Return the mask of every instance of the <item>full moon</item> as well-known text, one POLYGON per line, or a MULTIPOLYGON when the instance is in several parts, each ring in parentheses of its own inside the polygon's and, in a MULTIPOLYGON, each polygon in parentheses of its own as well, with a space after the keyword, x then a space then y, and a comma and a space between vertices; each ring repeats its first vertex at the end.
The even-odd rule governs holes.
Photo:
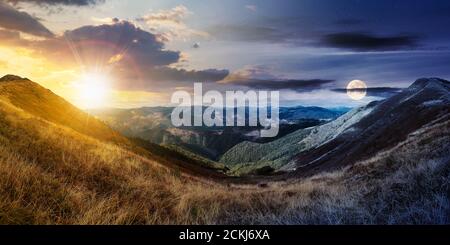
POLYGON ((347 88, 347 94, 351 99, 356 100, 360 100, 364 98, 367 94, 367 86, 365 82, 361 80, 354 80, 348 83, 346 90, 347 88))

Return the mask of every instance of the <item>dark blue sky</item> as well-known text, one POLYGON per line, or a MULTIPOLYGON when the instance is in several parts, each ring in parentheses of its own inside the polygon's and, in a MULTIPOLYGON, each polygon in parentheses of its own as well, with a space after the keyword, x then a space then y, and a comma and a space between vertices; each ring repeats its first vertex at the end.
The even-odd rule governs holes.
MULTIPOLYGON (((235 69, 244 65, 250 68, 252 74, 260 79, 286 78, 291 79, 316 79, 335 80, 334 84, 326 84, 321 87, 337 86, 342 88, 352 79, 362 79, 371 87, 406 87, 419 77, 435 76, 449 78, 450 74, 450 1, 388 0, 350 0, 344 1, 326 0, 276 1, 263 0, 259 1, 247 1, 246 6, 254 6, 254 10, 245 12, 239 9, 243 6, 242 1, 233 1, 222 7, 230 18, 220 15, 209 30, 221 42, 213 48, 220 49, 220 45, 232 44, 240 50, 231 49, 226 57, 227 61, 237 61, 228 65, 235 69)), ((317 96, 312 98, 306 94, 298 94, 317 103, 317 96)))

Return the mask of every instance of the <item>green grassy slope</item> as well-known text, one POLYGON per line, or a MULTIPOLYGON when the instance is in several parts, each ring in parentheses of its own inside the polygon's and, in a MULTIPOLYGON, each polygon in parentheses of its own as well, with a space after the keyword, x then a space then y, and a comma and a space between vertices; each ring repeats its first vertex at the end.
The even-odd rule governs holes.
POLYGON ((354 109, 346 114, 331 122, 326 124, 310 128, 299 130, 274 141, 267 143, 261 144, 249 142, 244 142, 237 145, 228 151, 221 157, 220 161, 231 168, 235 174, 244 174, 256 169, 266 166, 269 166, 275 169, 279 169, 283 168, 289 170, 286 166, 293 157, 301 152, 309 150, 319 146, 324 143, 332 139, 349 128, 372 110, 374 103, 370 105, 354 109))

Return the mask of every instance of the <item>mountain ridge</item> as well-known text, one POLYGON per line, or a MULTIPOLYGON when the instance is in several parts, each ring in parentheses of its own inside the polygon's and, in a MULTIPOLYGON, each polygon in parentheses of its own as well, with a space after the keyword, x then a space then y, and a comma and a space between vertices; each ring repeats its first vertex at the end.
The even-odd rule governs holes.
MULTIPOLYGON (((18 99, 13 92, 21 92, 26 88, 36 92, 43 92, 27 82, 0 83, 0 197, 0 224, 122 224, 294 224, 449 224, 449 213, 450 159, 448 155, 450 132, 450 113, 437 117, 407 136, 406 140, 389 149, 383 149, 370 158, 338 170, 327 168, 312 177, 294 172, 290 175, 264 176, 246 176, 242 178, 226 178, 222 175, 208 175, 191 166, 189 172, 174 163, 174 153, 162 148, 164 158, 156 157, 154 153, 144 154, 117 144, 83 134, 69 127, 53 122, 27 111, 45 100, 29 100, 30 105, 13 106, 11 100, 18 99)), ((416 101, 425 109, 442 105, 441 97, 431 96, 432 100, 416 101)), ((330 128, 342 130, 338 125, 353 124, 349 114, 330 128)), ((378 106, 380 102, 369 104, 367 109, 354 110, 352 115, 362 116, 364 112, 378 106)), ((257 174, 267 174, 267 168, 253 172, 257 174)), ((38 93, 37 98, 45 97, 45 93, 38 93)), ((148 148, 154 152, 155 146, 150 144, 148 148)), ((189 164, 182 159, 181 164, 189 164)))
POLYGON ((316 127, 297 131, 274 142, 266 144, 252 144, 247 142, 237 145, 223 155, 221 161, 227 164, 235 164, 244 162, 244 169, 260 168, 266 166, 271 166, 276 170, 294 172, 298 175, 343 167, 344 166, 371 156, 377 152, 405 139, 408 134, 413 132, 428 123, 436 119, 442 114, 449 113, 450 101, 449 97, 450 83, 444 79, 432 78, 422 78, 415 81, 412 85, 396 95, 385 100, 377 101, 351 111, 332 122, 316 127), (253 152, 260 152, 255 154, 256 158, 251 158, 253 152))
POLYGON ((305 153, 300 153, 294 160, 298 168, 296 172, 300 175, 310 172, 317 172, 327 169, 329 170, 351 164, 369 157, 384 149, 391 147, 400 142, 406 139, 408 135, 418 130, 426 125, 449 115, 450 111, 450 82, 443 79, 429 78, 422 78, 417 80, 408 88, 390 98, 379 102, 373 111, 353 125, 351 129, 341 134, 333 140, 310 151, 305 153), (439 103, 435 103, 427 106, 430 101, 434 102, 439 99, 439 103))
MULTIPOLYGON (((171 123, 170 117, 173 107, 141 107, 143 108, 121 109, 105 109, 91 110, 90 112, 96 116, 116 130, 127 136, 138 138, 148 141, 155 144, 168 145, 176 145, 184 148, 213 160, 217 160, 221 155, 234 146, 242 141, 263 142, 273 141, 277 138, 259 138, 259 127, 174 127, 171 123)), ((344 108, 334 110, 318 107, 308 107, 298 106, 296 107, 284 107, 280 108, 280 116, 281 124, 278 138, 290 133, 301 128, 305 128, 321 124, 327 121, 332 120, 343 114, 347 110, 344 108)))
POLYGON ((30 81, 29 80, 28 78, 23 78, 19 76, 10 74, 8 74, 0 78, 0 82, 10 82, 15 81, 26 80, 30 81))

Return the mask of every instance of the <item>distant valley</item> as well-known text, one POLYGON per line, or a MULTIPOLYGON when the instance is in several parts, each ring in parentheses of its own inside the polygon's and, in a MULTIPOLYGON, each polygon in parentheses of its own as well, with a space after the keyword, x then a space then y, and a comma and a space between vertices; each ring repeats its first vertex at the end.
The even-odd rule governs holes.
POLYGON ((343 108, 329 109, 318 107, 286 107, 280 108, 280 132, 276 138, 263 138, 259 137, 259 127, 253 127, 173 127, 171 121, 171 113, 174 108, 168 107, 154 107, 130 109, 105 109, 89 110, 90 113, 106 123, 116 130, 129 137, 142 139, 156 144, 180 147, 213 160, 218 160, 220 156, 239 143, 246 141, 263 143, 275 140, 295 131, 301 129, 316 126, 334 120, 346 112, 351 108, 343 108))
POLYGON ((425 125, 448 120, 450 99, 449 95, 450 87, 449 82, 441 79, 420 79, 410 87, 382 101, 375 101, 365 106, 352 109, 348 108, 329 109, 318 107, 288 107, 280 108, 280 134, 275 138, 258 138, 258 127, 218 127, 214 128, 202 127, 175 127, 171 124, 170 115, 173 108, 167 107, 95 110, 89 112, 126 136, 166 147, 185 155, 197 155, 227 169, 227 174, 235 176, 254 175, 277 175, 285 173, 296 173, 302 175, 310 173, 339 168, 367 158, 382 150, 395 146, 409 135, 425 125), (414 124, 409 118, 415 117, 414 124))

